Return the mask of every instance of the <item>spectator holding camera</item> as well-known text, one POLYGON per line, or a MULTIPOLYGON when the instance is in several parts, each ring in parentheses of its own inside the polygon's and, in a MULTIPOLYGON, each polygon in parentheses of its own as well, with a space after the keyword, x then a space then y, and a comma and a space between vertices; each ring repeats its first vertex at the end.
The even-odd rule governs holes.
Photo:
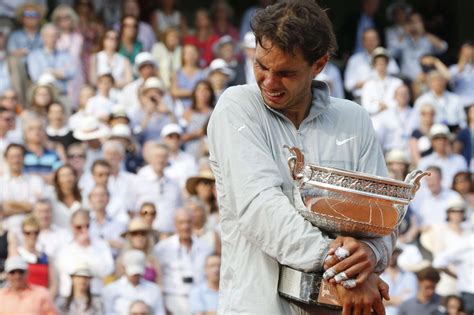
POLYGON ((460 47, 458 62, 450 67, 449 69, 451 77, 451 82, 450 82, 454 92, 462 98, 462 102, 465 107, 469 105, 474 104, 474 89, 472 89, 474 82, 474 41, 467 41, 460 47))

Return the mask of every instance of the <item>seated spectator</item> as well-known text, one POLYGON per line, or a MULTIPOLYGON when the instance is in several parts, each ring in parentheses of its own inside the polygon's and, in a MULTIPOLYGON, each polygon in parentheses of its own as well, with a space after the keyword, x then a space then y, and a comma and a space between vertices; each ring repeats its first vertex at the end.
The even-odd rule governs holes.
POLYGON ((340 70, 334 63, 328 62, 325 67, 315 78, 316 79, 327 83, 329 87, 330 93, 331 96, 339 98, 344 98, 345 95, 344 92, 343 84, 340 70))
POLYGON ((457 268, 457 284, 458 292, 460 292, 466 314, 474 314, 474 273, 472 272, 473 266, 473 262, 472 258, 474 254, 474 233, 471 232, 467 240, 460 243, 450 245, 449 249, 439 254, 433 262, 433 267, 437 268, 441 268, 445 271, 450 264, 454 264, 457 268))
POLYGON ((410 164, 406 154, 402 150, 394 149, 386 153, 385 158, 389 174, 389 177, 397 180, 404 181, 408 173, 410 164))
POLYGON ((173 27, 168 27, 170 28, 165 29, 163 35, 163 41, 155 43, 153 47, 151 52, 156 61, 159 66, 160 72, 160 78, 162 79, 166 89, 170 89, 171 85, 171 78, 173 74, 181 68, 182 62, 181 58, 182 54, 182 47, 180 43, 180 36, 181 34, 178 29, 173 27))
POLYGON ((205 204, 200 200, 192 196, 186 203, 186 208, 191 212, 192 218, 192 232, 195 237, 208 244, 212 248, 214 253, 219 254, 221 253, 221 242, 219 234, 217 230, 207 222, 207 214, 205 204))
POLYGON ((85 109, 85 114, 96 117, 99 120, 107 124, 113 105, 118 101, 117 91, 114 91, 113 86, 114 88, 115 81, 111 73, 99 73, 97 79, 97 94, 88 100, 85 109))
POLYGON ((389 286, 390 300, 384 301, 386 314, 389 315, 397 315, 399 305, 416 295, 417 287, 417 279, 413 273, 400 269, 397 263, 398 256, 403 251, 400 247, 396 247, 390 259, 390 263, 386 270, 382 273, 381 277, 389 286))
POLYGON ((96 159, 93 163, 89 173, 86 174, 82 179, 80 186, 83 203, 84 208, 89 208, 89 194, 93 187, 99 185, 108 187, 108 180, 110 176, 110 164, 102 159, 96 159))
POLYGON ((167 176, 179 183, 181 188, 184 188, 187 178, 197 173, 197 164, 195 158, 191 155, 181 150, 182 144, 183 129, 177 124, 168 124, 163 127, 161 134, 161 139, 165 145, 169 148, 169 161, 170 165, 166 167, 165 172, 167 176))
POLYGON ((361 104, 369 113, 371 115, 374 122, 374 117, 386 110, 386 109, 395 107, 395 102, 394 98, 396 89, 402 85, 402 81, 399 79, 388 74, 388 66, 390 59, 390 57, 387 50, 382 47, 378 47, 371 53, 371 62, 373 74, 363 85, 361 93, 361 104))
POLYGON ((72 166, 76 172, 78 176, 79 180, 79 186, 81 187, 80 183, 83 177, 84 172, 84 168, 86 160, 86 145, 81 142, 75 142, 68 147, 66 151, 66 163, 72 166))
POLYGON ((407 4, 404 0, 395 0, 386 9, 386 13, 388 20, 393 24, 385 29, 385 40, 388 51, 389 49, 391 52, 398 43, 400 39, 406 36, 406 21, 412 9, 411 5, 407 4))
POLYGON ((31 284, 42 286, 49 289, 52 297, 56 296, 57 292, 57 280, 53 262, 43 250, 38 250, 38 238, 40 231, 40 227, 38 222, 34 216, 27 216, 22 222, 22 245, 16 247, 16 255, 20 256, 28 265, 28 283, 31 284))
POLYGON ((219 255, 211 254, 206 258, 205 267, 205 273, 206 281, 200 285, 193 288, 190 293, 190 297, 191 311, 193 315, 202 314, 217 313, 218 296, 220 277, 220 273, 221 259, 219 255))
POLYGON ((474 184, 472 180, 472 175, 470 172, 466 172, 460 171, 454 176, 452 185, 451 189, 459 193, 464 200, 466 204, 466 219, 467 223, 471 222, 471 218, 473 217, 474 205, 474 184))
POLYGON ((235 74, 234 70, 230 66, 227 62, 222 59, 218 58, 213 60, 209 66, 208 70, 208 74, 207 78, 211 84, 213 91, 214 95, 217 100, 224 91, 230 84, 234 80, 235 74))
POLYGON ((40 82, 32 87, 31 92, 31 97, 29 102, 27 111, 38 115, 42 117, 46 117, 49 106, 54 102, 58 99, 57 90, 52 84, 40 82))
POLYGON ((128 124, 121 123, 114 125, 111 129, 110 140, 114 140, 120 142, 125 150, 125 155, 123 163, 126 171, 135 174, 139 168, 143 166, 144 161, 139 151, 139 145, 132 133, 131 129, 128 124))
MULTIPOLYGON (((448 200, 446 211, 446 222, 444 223, 433 225, 430 229, 423 232, 420 237, 420 244, 433 255, 433 259, 436 259, 439 254, 447 250, 454 244, 462 243, 468 241, 468 237, 470 233, 470 226, 468 230, 461 225, 466 219, 466 205, 459 195, 448 200)), ((439 295, 444 296, 457 293, 457 286, 456 279, 450 275, 457 274, 457 268, 451 265, 446 268, 450 270, 449 273, 440 273, 440 281, 436 287, 436 291, 439 295)))
POLYGON ((171 79, 171 90, 170 88, 171 95, 175 101, 181 102, 181 106, 185 109, 190 108, 192 100, 192 92, 199 81, 205 78, 206 74, 199 66, 199 51, 197 46, 193 44, 184 44, 182 51, 182 66, 173 75, 171 79))
POLYGON ((454 93, 461 97, 461 100, 464 106, 465 107, 474 104, 474 92, 471 87, 474 81, 474 42, 470 41, 463 43, 459 52, 458 62, 452 65, 449 69, 451 77, 450 83, 453 89, 454 93))
POLYGON ((222 59, 227 65, 230 69, 235 71, 238 61, 238 57, 239 52, 240 52, 238 48, 237 43, 230 35, 225 35, 220 37, 218 41, 214 44, 213 50, 215 58, 213 59, 222 59))
POLYGON ((88 265, 94 278, 91 279, 91 294, 101 294, 103 283, 103 278, 113 273, 114 267, 113 258, 111 250, 109 246, 105 241, 91 237, 89 229, 90 225, 89 212, 81 209, 72 214, 71 219, 71 226, 73 233, 73 240, 69 243, 63 246, 59 251, 56 258, 56 266, 59 277, 59 295, 63 297, 70 297, 72 284, 70 275, 74 272, 78 263, 84 263, 88 265))
MULTIPOLYGON (((370 79, 374 71, 371 66, 371 55, 375 49, 380 45, 379 35, 376 30, 372 28, 367 28, 363 34, 363 41, 364 51, 353 54, 348 60, 344 75, 344 86, 347 91, 351 93, 354 99, 360 99, 362 92, 362 88, 367 80, 370 79)), ((399 69, 394 59, 390 57, 388 64, 387 72, 391 75, 398 74, 399 69)))
POLYGON ((174 231, 174 220, 175 212, 182 204, 180 189, 178 183, 166 176, 165 169, 168 165, 169 154, 169 150, 165 145, 156 143, 150 143, 147 154, 144 156, 148 164, 137 173, 137 179, 141 184, 140 190, 137 190, 137 204, 140 205, 146 202, 153 202, 158 210, 158 220, 155 220, 153 227, 161 233, 171 235, 174 231))
POLYGON ((48 183, 52 182, 52 178, 54 171, 60 167, 63 164, 58 155, 55 151, 48 149, 46 145, 47 135, 45 131, 45 125, 42 119, 38 117, 29 117, 25 122, 23 128, 24 138, 24 142, 26 150, 24 161, 25 172, 31 174, 38 174, 48 183))
MULTIPOLYGON (((148 222, 146 222, 144 218, 140 216, 132 219, 129 223, 127 231, 121 235, 126 239, 122 253, 124 253, 129 250, 137 250, 142 252, 146 255, 145 264, 145 270, 143 274, 143 279, 156 283, 161 284, 160 269, 159 263, 153 254, 153 248, 158 239, 158 235, 157 231, 152 229, 148 222)), ((123 254, 116 260, 116 275, 120 277, 124 274, 124 269, 123 254)))
POLYGON ((73 167, 66 164, 57 169, 53 177, 53 188, 54 186, 53 199, 54 206, 53 217, 54 223, 63 228, 69 228, 70 219, 73 213, 81 208, 82 204, 82 199, 78 185, 78 178, 73 167))
MULTIPOLYGON (((155 204, 150 202, 144 202, 140 207, 138 215, 146 224, 149 229, 153 229, 154 222, 157 217, 157 212, 155 204)), ((158 240, 158 237, 155 238, 155 244, 158 240)), ((159 236, 159 233, 157 231, 156 236, 159 236)))
MULTIPOLYGON (((250 31, 246 33, 242 41, 243 57, 238 63, 235 69, 236 74, 234 80, 230 85, 234 85, 251 84, 256 82, 255 79, 253 67, 255 53, 256 47, 256 41, 254 33, 250 31)), ((341 84, 341 90, 342 88, 342 81, 341 84)))
POLYGON ((52 297, 46 288, 39 286, 28 284, 27 280, 28 270, 28 265, 20 256, 14 256, 7 259, 5 265, 5 270, 7 274, 7 285, 0 290, 0 314, 7 314, 50 315, 54 315, 58 314, 55 308, 52 297))
POLYGON ((167 239, 160 242, 154 247, 155 255, 160 263, 163 277, 163 290, 165 298, 165 305, 168 312, 178 314, 191 314, 189 295, 192 288, 205 282, 204 268, 206 259, 212 252, 212 248, 205 243, 192 236, 192 231, 191 214, 186 210, 182 209, 176 212, 175 220, 176 234, 167 239), (177 268, 173 266, 181 266, 181 268, 177 268))
POLYGON ((413 131, 410 138, 409 143, 410 154, 413 165, 418 165, 421 158, 430 154, 433 152, 431 145, 431 142, 429 138, 429 132, 434 123, 435 112, 434 107, 430 104, 426 103, 422 105, 421 104, 419 113, 412 112, 412 115, 420 114, 420 126, 413 131))
POLYGON ((87 104, 88 100, 92 98, 96 93, 96 88, 90 85, 85 85, 81 87, 79 94, 79 104, 76 112, 69 117, 68 122, 69 127, 74 131, 78 128, 84 118, 88 116, 85 111, 87 104))
POLYGON ((33 174, 28 174, 24 172, 24 166, 25 148, 20 145, 12 143, 7 146, 4 153, 6 163, 9 169, 9 173, 0 176, 0 203, 3 214, 3 226, 11 233, 21 234, 21 223, 27 214, 31 213, 35 202, 46 195, 44 190, 45 184, 41 177, 33 174))
POLYGON ((97 185, 91 189, 89 196, 90 220, 90 232, 93 238, 97 238, 107 242, 115 257, 123 246, 123 242, 121 238, 121 233, 126 229, 124 224, 118 220, 117 216, 113 216, 106 212, 107 207, 110 199, 107 187, 103 185, 97 185))
POLYGON ((437 54, 445 52, 448 46, 447 43, 431 33, 426 32, 422 16, 416 12, 410 12, 406 26, 407 32, 403 34, 406 35, 393 44, 397 44, 392 47, 391 54, 401 60, 401 69, 400 74, 414 81, 421 72, 421 67, 419 61, 422 56, 426 54, 437 54))
MULTIPOLYGON (((3 224, 0 224, 0 288, 4 287, 5 281, 6 281, 5 264, 6 259, 10 256, 10 257, 14 255, 14 249, 17 242, 16 237, 13 232, 8 232, 3 226, 3 224)), ((0 222, 3 222, 3 211, 0 211, 0 222)))
POLYGON ((442 183, 445 188, 450 188, 452 185, 453 178, 456 173, 460 171, 467 171, 468 169, 465 159, 460 154, 451 153, 449 138, 451 136, 448 127, 442 124, 436 124, 431 127, 429 136, 430 136, 433 153, 430 154, 420 159, 417 167, 423 170, 430 166, 437 166, 442 170, 443 176, 443 181, 442 183))
POLYGON ((55 85, 58 89, 61 95, 66 95, 68 91, 68 85, 77 73, 78 70, 76 66, 77 64, 69 53, 60 51, 57 50, 56 46, 59 34, 57 27, 53 24, 49 23, 42 26, 41 32, 41 36, 44 43, 44 47, 33 51, 28 55, 27 60, 28 72, 33 82, 37 82, 43 74, 47 73, 52 74, 55 80, 55 85))
POLYGON ((37 221, 39 226, 39 233, 37 242, 38 248, 42 249, 47 256, 52 259, 56 257, 58 250, 65 244, 72 240, 72 236, 68 229, 59 226, 53 223, 53 207, 51 201, 45 198, 41 198, 34 205, 32 214, 37 221))
POLYGON ((187 34, 187 25, 185 16, 178 10, 176 8, 177 1, 172 0, 160 1, 160 7, 152 13, 151 19, 151 23, 157 37, 162 38, 166 38, 166 31, 171 28, 175 28, 178 33, 183 34, 187 34))
POLYGON ((445 223, 446 218, 447 201, 452 198, 459 197, 459 194, 449 189, 442 186, 442 170, 436 166, 430 166, 425 169, 432 174, 423 181, 426 183, 426 187, 422 187, 413 200, 411 206, 417 217, 417 221, 422 232, 435 224, 445 223))
POLYGON ((429 315, 434 313, 438 308, 441 302, 441 297, 435 293, 435 288, 440 279, 439 272, 435 269, 430 267, 420 270, 416 275, 418 280, 418 288, 416 296, 402 303, 399 307, 398 315, 410 315, 414 314, 421 315, 429 315))
POLYGON ((120 35, 119 48, 118 53, 128 59, 131 65, 133 65, 135 61, 137 55, 144 50, 142 42, 138 38, 138 32, 139 22, 138 18, 127 14, 122 17, 120 24, 120 35))
POLYGON ((385 152, 392 150, 401 150, 408 156, 409 151, 408 148, 410 134, 404 123, 409 120, 412 114, 412 110, 409 105, 410 99, 410 93, 409 89, 405 84, 401 83, 394 91, 394 106, 385 110, 377 116, 377 126, 376 131, 383 150, 385 152))
POLYGON ((422 95, 415 101, 414 108, 415 113, 412 117, 412 119, 409 123, 409 127, 413 130, 419 127, 420 123, 419 119, 419 114, 421 106, 428 103, 434 107, 436 114, 434 121, 437 123, 442 123, 452 127, 456 126, 462 128, 466 127, 466 114, 460 98, 456 95, 446 90, 446 80, 437 70, 429 73, 428 79, 430 91, 422 95))
POLYGON ((442 309, 438 309, 435 315, 465 315, 463 303, 462 298, 456 295, 450 295, 445 297, 443 302, 442 309))
POLYGON ((27 116, 27 112, 23 109, 23 105, 20 101, 20 95, 14 89, 9 89, 5 91, 0 96, 0 106, 12 112, 15 116, 14 121, 8 121, 11 125, 12 130, 8 131, 8 136, 12 142, 19 143, 23 143, 22 125, 22 121, 25 116, 27 116))
POLYGON ((174 121, 174 117, 170 109, 165 102, 163 98, 165 91, 162 81, 156 77, 149 77, 144 83, 139 92, 139 98, 140 106, 130 109, 129 114, 134 133, 137 135, 141 144, 149 140, 159 139, 162 128, 168 123, 174 121))
POLYGON ((58 102, 54 102, 49 105, 47 112, 47 118, 48 124, 45 129, 48 137, 48 140, 55 144, 55 151, 62 154, 62 160, 66 161, 66 151, 69 146, 73 143, 78 141, 73 136, 73 132, 67 124, 64 106, 58 102))
POLYGON ((199 140, 203 138, 206 132, 205 127, 210 117, 215 105, 215 95, 211 83, 205 79, 197 83, 192 94, 192 102, 190 108, 185 111, 183 115, 182 123, 185 127, 185 131, 182 136, 182 140, 184 145, 184 151, 197 159, 198 157, 199 140))
POLYGON ((450 75, 449 70, 443 62, 438 58, 429 54, 421 56, 420 61, 421 71, 417 76, 416 80, 412 81, 411 86, 413 93, 415 99, 424 94, 430 90, 429 81, 429 76, 430 72, 435 71, 439 72, 445 79, 446 81, 450 81, 450 75))
POLYGON ((192 196, 196 196, 201 202, 203 202, 206 208, 206 213, 208 217, 208 226, 212 228, 218 225, 219 219, 219 215, 218 210, 217 199, 215 195, 215 178, 213 174, 210 169, 203 168, 199 171, 198 175, 189 177, 186 183, 186 189, 188 193, 192 196))
POLYGON ((8 171, 6 168, 5 162, 3 157, 6 147, 13 141, 9 136, 9 132, 14 129, 15 123, 15 115, 12 111, 7 109, 3 107, 0 107, 0 176, 8 171))
POLYGON ((92 272, 86 263, 78 263, 76 267, 70 276, 72 285, 70 296, 66 297, 58 297, 56 304, 61 315, 95 315, 104 314, 102 299, 98 296, 92 294, 90 288, 90 283, 93 276, 92 272))
POLYGON ((99 74, 110 73, 114 79, 115 87, 120 89, 122 88, 133 80, 132 66, 128 59, 118 53, 119 35, 116 31, 112 30, 105 31, 101 40, 101 44, 100 51, 92 55, 90 60, 89 81, 92 84, 96 85, 99 74))
POLYGON ((144 302, 141 300, 136 300, 130 304, 129 312, 128 315, 149 315, 153 314, 151 312, 150 306, 149 306, 144 302))
POLYGON ((240 39, 238 30, 232 23, 234 13, 232 8, 226 0, 215 0, 210 10, 214 33, 220 37, 227 36, 231 36, 232 40, 236 42, 240 39))
POLYGON ((214 57, 212 49, 213 45, 218 41, 219 35, 215 34, 213 30, 213 26, 210 18, 208 10, 204 8, 200 8, 195 11, 194 18, 195 26, 194 35, 189 35, 184 38, 184 43, 186 47, 189 44, 197 47, 198 51, 198 56, 199 60, 198 64, 202 67, 208 66, 214 57))
POLYGON ((35 50, 43 47, 43 41, 40 35, 40 30, 41 22, 47 10, 42 5, 30 2, 22 5, 17 10, 16 15, 18 23, 21 25, 21 28, 11 33, 8 40, 7 50, 10 55, 21 58, 25 60, 28 54, 35 50))
POLYGON ((138 299, 144 300, 148 305, 152 306, 155 315, 165 315, 164 301, 160 287, 156 284, 142 278, 145 271, 145 254, 141 251, 132 249, 127 251, 123 254, 123 263, 126 274, 119 279, 105 287, 103 293, 105 308, 105 313, 109 315, 127 315, 131 303, 138 299))

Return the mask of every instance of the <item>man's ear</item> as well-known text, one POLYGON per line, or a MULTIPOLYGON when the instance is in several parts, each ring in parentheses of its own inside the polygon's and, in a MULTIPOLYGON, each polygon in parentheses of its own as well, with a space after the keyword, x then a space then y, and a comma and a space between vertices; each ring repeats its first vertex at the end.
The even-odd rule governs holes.
POLYGON ((324 68, 328 62, 329 60, 329 54, 326 54, 324 55, 313 63, 312 68, 312 73, 313 77, 317 76, 324 68))

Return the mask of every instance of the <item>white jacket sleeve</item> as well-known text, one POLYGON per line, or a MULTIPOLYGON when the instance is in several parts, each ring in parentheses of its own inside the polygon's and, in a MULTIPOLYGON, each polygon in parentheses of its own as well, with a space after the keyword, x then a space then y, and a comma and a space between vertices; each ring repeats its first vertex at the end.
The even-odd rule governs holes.
POLYGON ((271 146, 264 133, 271 132, 272 128, 259 121, 238 104, 236 97, 228 97, 229 93, 224 93, 221 98, 212 116, 208 130, 211 161, 221 201, 220 206, 222 212, 235 218, 240 231, 247 240, 280 263, 303 271, 320 270, 328 249, 330 239, 299 215, 290 201, 282 191, 283 175, 279 169, 272 151, 271 146))

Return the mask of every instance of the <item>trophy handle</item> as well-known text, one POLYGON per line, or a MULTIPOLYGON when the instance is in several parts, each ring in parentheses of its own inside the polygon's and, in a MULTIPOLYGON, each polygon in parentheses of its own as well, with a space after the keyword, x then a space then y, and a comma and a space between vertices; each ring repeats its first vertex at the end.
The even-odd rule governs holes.
POLYGON ((304 156, 302 152, 296 147, 289 147, 288 145, 284 145, 284 148, 287 148, 292 154, 292 155, 288 160, 288 165, 292 175, 293 179, 296 180, 301 178, 301 173, 304 167, 304 156))
POLYGON ((417 170, 413 171, 406 176, 405 182, 409 184, 413 185, 412 192, 413 196, 419 190, 420 186, 420 182, 422 178, 426 176, 430 176, 432 174, 429 172, 424 172, 420 170, 417 170))

